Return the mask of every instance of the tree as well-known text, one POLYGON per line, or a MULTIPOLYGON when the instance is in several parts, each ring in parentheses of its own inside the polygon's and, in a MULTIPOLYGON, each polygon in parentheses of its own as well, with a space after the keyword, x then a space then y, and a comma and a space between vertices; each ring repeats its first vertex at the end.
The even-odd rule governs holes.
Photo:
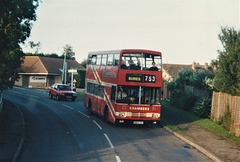
POLYGON ((231 28, 226 27, 221 29, 221 32, 218 37, 221 42, 223 46, 223 50, 219 50, 218 52, 219 54, 218 59, 213 61, 217 66, 217 68, 214 80, 214 85, 217 90, 223 92, 228 93, 232 95, 240 95, 240 31, 237 31, 232 28, 231 28))
POLYGON ((80 64, 85 68, 86 68, 87 60, 88 59, 84 59, 80 64))
POLYGON ((12 87, 14 83, 18 78, 18 70, 22 63, 24 54, 19 44, 25 42, 26 38, 30 36, 30 32, 32 27, 32 21, 36 21, 36 14, 35 10, 36 10, 39 4, 38 0, 20 0, 22 1, 14 0, 1 0, 0 3, 1 8, 0 13, 0 71, 0 91, 9 87, 12 87))
POLYGON ((58 58, 63 58, 57 55, 59 54, 53 53, 49 54, 37 53, 26 53, 23 55, 28 56, 36 56, 45 57, 58 58))
POLYGON ((186 85, 190 85, 192 84, 191 81, 193 77, 193 70, 189 69, 181 69, 178 73, 178 77, 176 78, 171 82, 167 84, 167 87, 171 94, 170 97, 170 103, 173 105, 178 106, 178 107, 186 110, 190 110, 193 106, 195 102, 196 98, 196 97, 192 95, 185 92, 184 87, 185 83, 186 85))
POLYGON ((66 49, 66 59, 76 60, 75 59, 74 55, 75 57, 75 52, 73 50, 72 46, 71 46, 67 44, 64 48, 65 49, 63 53, 63 54, 59 57, 64 58, 65 52, 66 49))
POLYGON ((214 76, 212 72, 210 71, 205 70, 202 70, 198 71, 194 73, 192 78, 191 79, 192 85, 196 88, 205 90, 209 90, 212 89, 208 86, 210 86, 209 83, 213 78, 214 76))
POLYGON ((41 43, 40 42, 36 43, 32 42, 34 41, 29 41, 29 44, 32 49, 35 48, 36 48, 35 54, 37 54, 39 50, 41 47, 41 43))

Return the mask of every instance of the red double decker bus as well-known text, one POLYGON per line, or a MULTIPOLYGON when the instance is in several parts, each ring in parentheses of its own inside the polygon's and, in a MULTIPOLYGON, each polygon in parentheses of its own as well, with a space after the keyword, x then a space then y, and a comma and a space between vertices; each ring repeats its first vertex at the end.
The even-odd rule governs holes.
POLYGON ((108 51, 94 52, 90 52, 88 56, 88 62, 86 68, 86 79, 84 101, 85 107, 89 109, 89 111, 97 113, 107 121, 114 123, 127 123, 140 124, 151 123, 156 124, 160 121, 161 109, 160 101, 161 99, 162 75, 162 55, 160 52, 147 50, 123 49, 125 50, 108 51))

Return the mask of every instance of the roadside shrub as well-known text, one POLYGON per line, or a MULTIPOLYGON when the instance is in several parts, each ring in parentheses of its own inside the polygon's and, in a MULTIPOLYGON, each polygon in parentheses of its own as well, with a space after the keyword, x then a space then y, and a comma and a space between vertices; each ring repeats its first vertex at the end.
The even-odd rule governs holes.
POLYGON ((203 98, 203 99, 196 102, 192 110, 194 114, 200 117, 205 118, 209 118, 211 111, 211 99, 209 98, 203 98))
POLYGON ((196 97, 191 94, 185 93, 184 93, 180 95, 173 95, 171 94, 170 102, 172 106, 173 105, 180 108, 184 110, 191 110, 193 107, 196 101, 196 97))
POLYGON ((229 107, 227 107, 227 109, 223 116, 220 117, 218 123, 219 124, 225 127, 226 130, 230 131, 231 129, 231 128, 233 121, 231 117, 231 112, 229 111, 229 107))
POLYGON ((186 93, 182 95, 178 100, 178 105, 175 106, 178 106, 182 109, 187 110, 191 110, 193 107, 196 101, 196 97, 191 94, 186 93))
POLYGON ((85 86, 85 78, 86 70, 84 69, 85 70, 80 69, 78 70, 76 71, 78 71, 78 75, 75 75, 74 78, 75 79, 77 80, 76 87, 79 88, 84 88, 85 86))

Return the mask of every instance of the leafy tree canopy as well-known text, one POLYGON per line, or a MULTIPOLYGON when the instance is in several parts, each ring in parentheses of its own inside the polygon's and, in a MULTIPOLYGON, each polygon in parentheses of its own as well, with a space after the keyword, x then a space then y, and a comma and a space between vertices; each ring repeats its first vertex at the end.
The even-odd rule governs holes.
POLYGON ((1 0, 0 3, 1 8, 0 11, 0 69, 0 91, 9 87, 13 87, 12 86, 17 78, 18 80, 18 69, 21 65, 22 61, 23 53, 19 44, 25 42, 26 38, 30 36, 30 32, 32 27, 32 21, 36 21, 36 10, 39 4, 39 0, 1 0))
POLYGON ((223 46, 223 50, 218 51, 219 55, 217 60, 212 61, 217 67, 217 68, 214 81, 214 85, 217 90, 223 92, 228 93, 232 95, 240 95, 240 31, 236 31, 234 28, 230 28, 226 27, 221 29, 221 32, 218 37, 221 42, 223 46))
POLYGON ((86 68, 87 60, 88 59, 84 59, 80 64, 85 68, 86 68))
POLYGON ((50 54, 36 53, 32 54, 34 53, 25 53, 25 56, 37 56, 46 57, 59 58, 63 58, 61 57, 57 54, 54 53, 50 54))
POLYGON ((74 58, 75 54, 75 52, 73 50, 72 46, 71 46, 67 44, 64 48, 65 49, 63 53, 63 54, 59 57, 64 58, 65 52, 66 49, 66 59, 70 59, 75 60, 75 56, 74 58))

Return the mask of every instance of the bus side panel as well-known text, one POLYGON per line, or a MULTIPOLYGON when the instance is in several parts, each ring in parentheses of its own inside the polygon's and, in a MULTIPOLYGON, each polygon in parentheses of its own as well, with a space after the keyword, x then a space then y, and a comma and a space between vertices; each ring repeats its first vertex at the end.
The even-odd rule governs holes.
POLYGON ((106 106, 106 102, 102 99, 100 99, 99 102, 99 112, 98 113, 102 116, 104 116, 104 110, 106 106))
POLYGON ((113 88, 105 86, 105 93, 106 91, 105 96, 106 105, 108 109, 108 120, 113 123, 115 123, 115 114, 114 105, 112 105, 111 96, 111 89, 113 88))
POLYGON ((87 106, 88 102, 87 104, 88 98, 86 93, 85 91, 84 98, 84 106, 87 107, 88 105, 87 106))
POLYGON ((103 66, 99 69, 98 73, 102 81, 103 82, 115 84, 117 83, 117 76, 118 70, 118 66, 103 66))
POLYGON ((93 96, 95 97, 92 97, 92 109, 94 112, 98 112, 98 101, 97 97, 93 96))
POLYGON ((85 93, 84 96, 84 105, 87 109, 89 106, 89 101, 92 101, 92 96, 88 95, 90 94, 85 93))

